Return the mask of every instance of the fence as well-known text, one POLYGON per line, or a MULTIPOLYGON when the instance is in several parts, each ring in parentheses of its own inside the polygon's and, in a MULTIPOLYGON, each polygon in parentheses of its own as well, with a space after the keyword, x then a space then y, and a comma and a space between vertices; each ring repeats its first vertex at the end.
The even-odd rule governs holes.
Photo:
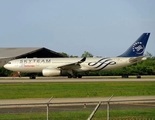
POLYGON ((111 98, 114 96, 112 96, 107 100, 95 101, 91 101, 85 102, 87 101, 73 102, 52 102, 53 97, 52 97, 46 102, 37 103, 33 103, 5 104, 0 104, 0 119, 4 120, 9 118, 10 120, 21 119, 37 119, 35 120, 42 119, 47 119, 47 120, 51 119, 55 119, 60 120, 58 119, 70 120, 68 119, 74 120, 79 119, 77 120, 82 120, 86 119, 89 120, 93 119, 97 120, 98 119, 108 119, 106 120, 115 119, 143 119, 147 120, 147 119, 151 120, 155 119, 155 99, 147 99, 149 98, 143 99, 139 99, 133 100, 135 99, 118 100, 111 98), (124 115, 124 116, 121 114, 126 114, 123 112, 125 111, 128 116, 124 115), (67 117, 66 113, 67 114, 69 115, 67 117), (133 112, 133 114, 130 113, 133 112), (21 115, 22 117, 19 116, 21 115))

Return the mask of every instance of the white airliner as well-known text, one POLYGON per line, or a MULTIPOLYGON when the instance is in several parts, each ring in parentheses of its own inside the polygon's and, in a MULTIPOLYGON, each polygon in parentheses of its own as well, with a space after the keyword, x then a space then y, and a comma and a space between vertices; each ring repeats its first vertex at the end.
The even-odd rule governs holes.
POLYGON ((7 69, 13 71, 33 73, 38 72, 42 72, 43 76, 56 76, 65 75, 69 77, 69 78, 73 77, 76 78, 76 77, 80 78, 83 76, 79 75, 78 74, 78 73, 83 72, 95 71, 104 70, 110 70, 127 66, 141 61, 146 59, 143 55, 150 33, 143 33, 124 53, 119 56, 112 58, 108 57, 104 58, 61 58, 25 58, 12 60, 10 61, 6 64, 3 66, 7 69))

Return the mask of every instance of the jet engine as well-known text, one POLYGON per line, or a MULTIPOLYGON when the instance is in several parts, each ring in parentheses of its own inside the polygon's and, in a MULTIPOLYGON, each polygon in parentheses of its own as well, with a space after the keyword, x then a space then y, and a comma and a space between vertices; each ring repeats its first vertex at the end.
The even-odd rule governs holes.
POLYGON ((46 68, 42 70, 43 77, 44 76, 48 76, 46 77, 51 76, 60 76, 61 74, 61 70, 52 68, 46 68))

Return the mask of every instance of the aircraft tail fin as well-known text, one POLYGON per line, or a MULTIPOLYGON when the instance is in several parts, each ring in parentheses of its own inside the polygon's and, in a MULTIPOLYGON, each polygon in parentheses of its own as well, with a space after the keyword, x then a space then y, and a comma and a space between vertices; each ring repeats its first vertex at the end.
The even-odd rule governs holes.
POLYGON ((117 57, 134 57, 143 56, 143 54, 145 50, 147 44, 148 38, 149 40, 150 33, 143 33, 129 48, 122 54, 119 56, 117 57))

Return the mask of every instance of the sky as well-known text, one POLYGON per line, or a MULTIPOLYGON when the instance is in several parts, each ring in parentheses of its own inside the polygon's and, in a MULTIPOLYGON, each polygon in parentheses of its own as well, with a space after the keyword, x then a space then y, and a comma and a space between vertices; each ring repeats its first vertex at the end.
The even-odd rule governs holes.
POLYGON ((155 0, 0 0, 0 40, 1 44, 0 47, 45 47, 54 51, 59 52, 64 52, 70 55, 81 56, 85 51, 89 52, 95 56, 102 56, 106 57, 117 56, 121 54, 128 49, 128 48, 142 33, 147 32, 151 33, 145 52, 146 51, 155 56, 155 0))

